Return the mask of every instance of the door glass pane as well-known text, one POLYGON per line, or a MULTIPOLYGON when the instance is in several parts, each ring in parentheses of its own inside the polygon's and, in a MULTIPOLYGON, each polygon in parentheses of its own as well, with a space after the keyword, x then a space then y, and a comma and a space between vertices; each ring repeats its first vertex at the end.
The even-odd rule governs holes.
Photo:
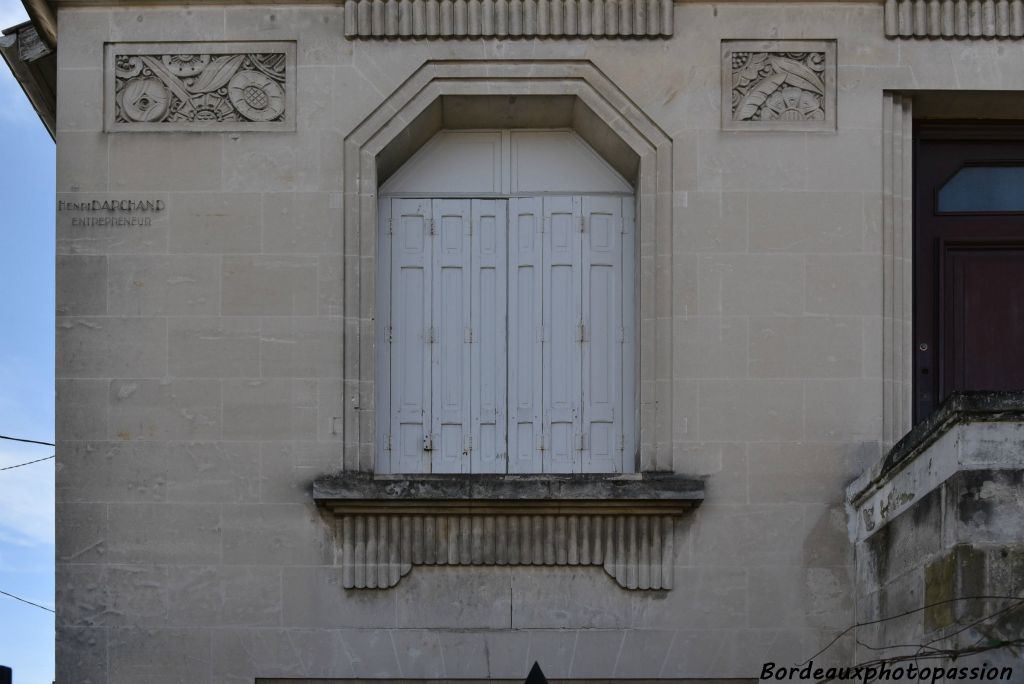
POLYGON ((974 213, 993 212, 1017 212, 1024 211, 1024 166, 967 166, 959 170, 938 192, 938 212, 970 212, 974 213))

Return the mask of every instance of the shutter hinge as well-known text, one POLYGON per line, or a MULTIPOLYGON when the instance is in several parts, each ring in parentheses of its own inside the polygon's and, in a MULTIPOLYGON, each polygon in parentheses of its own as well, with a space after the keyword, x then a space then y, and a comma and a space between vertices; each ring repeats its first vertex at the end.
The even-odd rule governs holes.
POLYGON ((384 444, 383 446, 385 451, 392 451, 392 437, 390 432, 385 434, 384 440, 384 444))
POLYGON ((431 433, 427 433, 424 437, 423 442, 423 451, 431 451, 434 449, 433 442, 433 438, 431 433))
POLYGON ((582 432, 577 434, 577 447, 579 451, 586 451, 587 434, 586 432, 582 432))
POLYGON ((466 343, 472 344, 474 341, 473 328, 469 327, 465 327, 464 330, 465 335, 464 339, 466 343))
POLYGON ((436 337, 435 331, 435 327, 431 326, 425 330, 426 340, 427 344, 434 344, 436 337))
POLYGON ((584 322, 582 320, 578 322, 578 342, 583 343, 586 341, 585 334, 586 331, 584 322))
POLYGON ((625 326, 618 326, 618 340, 621 344, 625 342, 625 326))
POLYGON ((432 236, 436 235, 436 227, 435 222, 433 218, 428 220, 428 227, 429 235, 432 236))
POLYGON ((624 452, 625 448, 625 434, 620 434, 619 437, 619 450, 620 452, 624 452))
POLYGON ((467 435, 465 442, 464 455, 471 455, 473 446, 472 443, 472 435, 467 435))
POLYGON ((391 236, 393 235, 393 225, 394 221, 392 217, 389 217, 387 221, 388 227, 388 235, 391 236))
POLYGON ((537 442, 536 449, 540 452, 545 452, 545 441, 546 443, 545 435, 542 431, 537 438, 537 442))
POLYGON ((537 327, 538 341, 545 342, 545 326, 541 325, 537 327))
POLYGON ((393 341, 393 326, 389 325, 386 328, 385 334, 386 342, 391 344, 393 341))
POLYGON ((586 217, 582 215, 580 216, 579 217, 579 229, 581 233, 585 232, 586 218, 586 217))

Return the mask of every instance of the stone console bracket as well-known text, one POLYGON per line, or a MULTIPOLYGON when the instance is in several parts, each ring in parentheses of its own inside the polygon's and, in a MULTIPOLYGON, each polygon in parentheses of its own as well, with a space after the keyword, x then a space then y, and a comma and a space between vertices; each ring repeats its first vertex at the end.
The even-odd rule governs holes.
POLYGON ((318 478, 312 486, 315 503, 335 518, 345 589, 392 588, 416 565, 498 565, 601 566, 623 589, 666 590, 673 588, 673 533, 675 520, 704 500, 703 480, 661 474, 550 476, 442 475, 413 476, 376 476, 366 473, 342 473, 318 478))

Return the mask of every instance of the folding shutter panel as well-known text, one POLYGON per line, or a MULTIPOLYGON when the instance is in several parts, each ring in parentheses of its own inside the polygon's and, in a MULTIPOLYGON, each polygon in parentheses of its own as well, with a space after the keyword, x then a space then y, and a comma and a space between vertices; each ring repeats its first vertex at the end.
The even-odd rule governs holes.
POLYGON ((471 363, 472 401, 471 463, 473 473, 504 473, 506 469, 506 337, 506 200, 472 200, 472 207, 471 363))
POLYGON ((471 370, 469 349, 471 268, 470 200, 438 200, 432 201, 434 228, 433 314, 432 375, 432 473, 470 472, 470 463, 468 453, 470 430, 470 376, 471 370))
POLYGON ((543 427, 542 418, 543 318, 544 304, 542 275, 543 217, 541 198, 510 198, 509 203, 508 269, 508 473, 542 473, 541 446, 543 427))
POLYGON ((544 472, 579 472, 581 468, 581 417, 580 354, 582 327, 581 308, 581 242, 580 238, 581 218, 580 197, 549 197, 544 199, 545 220, 543 265, 544 271, 544 335, 543 398, 546 447, 544 472))
POLYGON ((392 237, 391 298, 391 372, 390 381, 391 425, 391 472, 417 473, 430 472, 429 455, 424 450, 424 440, 430 430, 431 384, 430 335, 432 262, 430 234, 431 200, 393 200, 391 222, 392 237))
POLYGON ((622 222, 620 197, 583 197, 584 231, 582 235, 582 295, 584 338, 582 349, 582 404, 583 458, 582 468, 584 472, 617 472, 621 470, 620 448, 622 375, 622 305, 621 298, 622 222))

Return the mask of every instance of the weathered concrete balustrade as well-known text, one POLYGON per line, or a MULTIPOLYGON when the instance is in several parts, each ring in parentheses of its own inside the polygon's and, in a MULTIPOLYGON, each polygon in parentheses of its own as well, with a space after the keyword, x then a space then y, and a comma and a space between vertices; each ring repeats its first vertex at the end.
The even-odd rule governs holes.
MULTIPOLYGON (((851 527, 857 561, 858 623, 879 622, 858 629, 858 641, 874 646, 896 647, 928 642, 934 648, 963 648, 985 638, 992 640, 1019 632, 1022 613, 1019 596, 1024 588, 1024 538, 1024 392, 985 392, 953 395, 939 411, 910 431, 877 466, 867 471, 847 489, 852 516, 851 527)), ((985 654, 989 665, 1009 664, 1014 655, 1005 649, 985 654)))

